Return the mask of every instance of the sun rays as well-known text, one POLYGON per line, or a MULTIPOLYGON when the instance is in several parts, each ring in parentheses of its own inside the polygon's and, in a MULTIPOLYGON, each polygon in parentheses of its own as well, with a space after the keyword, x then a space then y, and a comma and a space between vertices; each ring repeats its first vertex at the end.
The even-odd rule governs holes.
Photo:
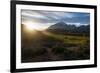
POLYGON ((27 27, 25 28, 30 31, 35 30, 41 31, 47 28, 43 26, 42 25, 44 24, 36 23, 35 23, 31 21, 27 22, 26 22, 23 24, 27 27), (40 27, 40 25, 41 25, 41 26, 40 27))

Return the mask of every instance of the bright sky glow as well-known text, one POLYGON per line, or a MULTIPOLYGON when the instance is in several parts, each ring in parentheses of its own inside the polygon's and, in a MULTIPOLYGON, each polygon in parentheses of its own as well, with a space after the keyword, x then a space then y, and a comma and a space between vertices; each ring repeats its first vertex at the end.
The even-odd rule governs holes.
POLYGON ((51 11, 46 11, 32 10, 22 10, 21 12, 22 24, 28 25, 27 26, 28 28, 33 29, 39 30, 43 30, 54 24, 58 22, 65 22, 66 24, 79 26, 82 25, 86 25, 90 24, 90 14, 89 13, 75 12, 65 12, 57 11, 59 12, 51 11))

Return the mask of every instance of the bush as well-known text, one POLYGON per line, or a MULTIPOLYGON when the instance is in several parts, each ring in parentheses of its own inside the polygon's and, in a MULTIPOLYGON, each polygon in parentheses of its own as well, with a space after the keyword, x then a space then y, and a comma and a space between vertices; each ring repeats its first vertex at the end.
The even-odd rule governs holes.
POLYGON ((64 52, 65 48, 60 46, 57 46, 53 48, 52 51, 57 54, 65 53, 64 52))

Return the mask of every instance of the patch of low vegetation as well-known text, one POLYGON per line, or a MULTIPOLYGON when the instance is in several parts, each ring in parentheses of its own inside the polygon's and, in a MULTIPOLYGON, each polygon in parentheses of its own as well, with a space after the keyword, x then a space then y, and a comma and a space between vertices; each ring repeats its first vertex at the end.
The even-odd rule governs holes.
POLYGON ((90 40, 89 36, 79 35, 75 35, 71 34, 69 35, 65 34, 61 34, 53 33, 45 31, 36 31, 35 34, 32 35, 31 38, 27 37, 29 34, 28 35, 24 35, 28 33, 22 34, 22 49, 21 47, 22 57, 21 55, 22 59, 22 62, 40 62, 49 61, 53 61, 58 60, 56 61, 67 60, 81 60, 90 59, 90 40))

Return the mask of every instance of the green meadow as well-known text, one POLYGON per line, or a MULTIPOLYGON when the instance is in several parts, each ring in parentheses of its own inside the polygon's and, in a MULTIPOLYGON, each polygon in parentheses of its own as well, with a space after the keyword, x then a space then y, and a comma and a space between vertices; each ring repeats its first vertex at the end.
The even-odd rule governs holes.
POLYGON ((85 60, 90 58, 90 40, 89 36, 81 35, 65 34, 61 34, 53 33, 45 31, 41 31, 33 30, 35 31, 28 33, 30 32, 22 32, 22 51, 21 49, 22 53, 22 62, 39 62, 52 61, 56 61, 71 60, 85 60))

